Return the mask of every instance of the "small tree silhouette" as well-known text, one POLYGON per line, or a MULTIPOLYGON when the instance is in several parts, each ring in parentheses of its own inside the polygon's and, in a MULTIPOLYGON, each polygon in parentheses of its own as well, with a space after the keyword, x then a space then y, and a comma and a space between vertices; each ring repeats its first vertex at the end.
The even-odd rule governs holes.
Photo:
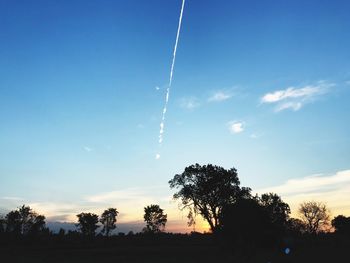
POLYGON ((95 236, 95 232, 98 227, 97 222, 98 224, 98 215, 91 213, 81 213, 77 215, 79 223, 75 225, 79 228, 79 229, 83 235, 91 237, 95 236))
POLYGON ((146 223, 146 227, 142 230, 145 232, 154 233, 158 233, 164 230, 167 220, 167 215, 162 212, 165 211, 158 206, 160 205, 155 205, 151 205, 144 208, 145 215, 144 213, 144 220, 146 223))
POLYGON ((117 219, 116 219, 119 212, 118 212, 116 208, 109 208, 102 213, 100 220, 103 226, 103 228, 101 232, 108 236, 110 235, 110 232, 116 228, 116 223, 117 219))
POLYGON ((299 209, 299 213, 301 217, 301 219, 304 223, 306 228, 306 231, 313 234, 327 230, 327 228, 329 225, 329 221, 330 217, 329 215, 329 211, 324 203, 312 201, 308 201, 310 202, 305 202, 300 205, 299 209))
POLYGON ((188 214, 187 217, 188 221, 187 223, 188 227, 192 227, 191 226, 193 227, 193 232, 195 232, 196 228, 195 229, 196 223, 196 214, 191 210, 193 209, 190 209, 188 214))

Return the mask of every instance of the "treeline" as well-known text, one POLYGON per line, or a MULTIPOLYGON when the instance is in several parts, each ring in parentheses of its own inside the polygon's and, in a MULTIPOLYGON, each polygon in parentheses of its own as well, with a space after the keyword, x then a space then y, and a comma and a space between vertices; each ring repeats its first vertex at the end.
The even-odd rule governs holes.
MULTIPOLYGON (((3 217, 0 217, 0 235, 14 237, 29 236, 29 237, 49 235, 55 235, 46 227, 45 216, 37 214, 33 209, 25 205, 23 205, 15 210, 11 211, 3 217)), ((99 234, 99 235, 110 236, 112 232, 116 227, 117 217, 119 213, 116 208, 108 208, 99 216, 93 213, 81 213, 76 215, 78 223, 74 225, 77 227, 77 231, 68 231, 68 233, 62 228, 58 231, 58 235, 62 236, 66 234, 73 235, 80 235, 88 237, 93 237, 99 234), (97 229, 101 227, 101 232, 97 233, 97 229)), ((167 214, 164 214, 164 210, 157 205, 152 204, 144 208, 144 220, 146 224, 141 233, 149 233, 153 234, 163 232, 167 221, 167 214)), ((132 230, 127 234, 132 235, 132 230)))
MULTIPOLYGON (((209 225, 212 233, 231 244, 236 244, 240 245, 250 243, 273 245, 289 236, 315 235, 335 231, 336 234, 346 237, 350 237, 350 218, 343 215, 338 215, 331 220, 329 211, 325 204, 314 201, 307 201, 300 204, 298 212, 299 218, 290 218, 290 206, 282 200, 276 193, 265 193, 261 195, 252 195, 251 187, 241 187, 236 168, 226 170, 220 166, 195 164, 185 168, 183 173, 175 175, 169 182, 170 188, 176 190, 172 198, 180 201, 180 209, 188 210, 188 226, 195 226, 197 217, 202 217, 209 225)), ((0 218, 0 235, 4 237, 13 237, 53 235, 45 225, 45 216, 38 214, 28 206, 23 205, 0 218)), ((77 231, 70 231, 68 235, 79 235, 92 238, 97 235, 111 236, 117 225, 118 212, 117 208, 108 208, 100 216, 96 214, 83 212, 77 215, 77 231), (97 231, 100 226, 102 231, 97 231)), ((142 233, 147 234, 155 234, 164 232, 168 217, 158 205, 152 204, 144 208, 144 216, 145 226, 142 233)), ((66 235, 65 230, 61 229, 57 235, 66 235)))

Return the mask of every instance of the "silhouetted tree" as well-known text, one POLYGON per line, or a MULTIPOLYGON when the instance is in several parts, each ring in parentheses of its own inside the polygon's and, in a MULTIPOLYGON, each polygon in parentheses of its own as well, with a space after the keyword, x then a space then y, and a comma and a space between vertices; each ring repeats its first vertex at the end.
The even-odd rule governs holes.
POLYGON ((98 227, 98 215, 91 213, 81 213, 77 215, 79 223, 75 225, 79 228, 79 229, 82 234, 86 236, 91 236, 89 237, 95 236, 95 232, 98 227))
POLYGON ((267 194, 262 194, 259 200, 260 205, 266 210, 270 218, 270 222, 273 224, 275 231, 282 233, 286 228, 290 212, 290 208, 288 204, 282 201, 281 197, 276 194, 272 193, 265 193, 267 194))
POLYGON ((301 219, 304 223, 306 228, 306 231, 313 234, 323 231, 327 230, 326 229, 329 225, 329 218, 330 220, 329 212, 325 204, 321 203, 322 202, 308 201, 310 202, 305 202, 301 204, 298 211, 300 215, 301 219))
POLYGON ((159 207, 159 205, 150 205, 144 208, 144 220, 146 223, 146 227, 144 228, 144 232, 155 233, 157 233, 163 231, 165 227, 167 220, 167 214, 164 214, 164 210, 159 207))
POLYGON ((227 244, 232 245, 235 247, 244 248, 249 248, 249 253, 252 253, 251 249, 259 245, 270 245, 271 242, 266 242, 272 240, 273 225, 269 214, 267 210, 259 204, 258 200, 253 198, 249 199, 241 199, 234 203, 224 206, 221 216, 222 227, 220 229, 224 236, 227 244))
POLYGON ((5 220, 1 215, 0 218, 0 234, 5 232, 5 226, 6 228, 5 220))
POLYGON ((192 208, 194 212, 200 214, 208 223, 212 231, 216 231, 220 226, 220 215, 224 206, 226 205, 235 203, 238 199, 245 198, 250 198, 250 193, 251 189, 243 187, 241 189, 236 169, 234 168, 227 170, 221 167, 209 164, 203 166, 196 164, 185 168, 184 172, 181 174, 177 174, 169 182, 171 188, 180 189, 173 196, 174 199, 180 199, 182 204, 181 209, 188 208, 192 208))
POLYGON ((100 218, 100 222, 102 223, 103 227, 102 231, 101 232, 105 234, 107 236, 109 236, 110 232, 116 228, 116 223, 117 219, 116 219, 119 212, 118 212, 116 208, 109 208, 103 212, 100 218))
POLYGON ((188 227, 189 227, 193 226, 193 232, 195 232, 196 219, 195 218, 196 215, 195 214, 192 210, 193 209, 190 209, 188 214, 187 217, 188 221, 187 223, 188 227))
POLYGON ((346 217, 342 215, 337 215, 331 222, 332 226, 334 227, 337 233, 345 234, 349 234, 350 236, 350 217, 346 217))
POLYGON ((13 210, 15 211, 11 211, 6 215, 5 219, 6 225, 6 231, 7 233, 11 233, 16 235, 20 235, 22 227, 21 226, 21 216, 18 210, 13 210))
POLYGON ((11 234, 21 235, 36 234, 45 230, 45 216, 39 215, 35 212, 28 206, 24 205, 18 209, 14 211, 9 212, 6 216, 5 220, 6 226, 6 232, 13 233, 11 234))

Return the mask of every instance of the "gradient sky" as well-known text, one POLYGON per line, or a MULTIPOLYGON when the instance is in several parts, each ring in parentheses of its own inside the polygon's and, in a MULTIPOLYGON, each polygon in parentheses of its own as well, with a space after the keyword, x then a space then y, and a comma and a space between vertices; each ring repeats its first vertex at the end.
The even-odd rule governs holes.
POLYGON ((0 0, 0 209, 5 212, 24 203, 30 205, 53 221, 73 221, 76 214, 82 211, 91 211, 99 213, 109 206, 117 207, 120 212, 120 223, 142 222, 143 206, 158 202, 168 213, 170 230, 186 230, 186 214, 178 211, 167 182, 188 165, 213 163, 228 168, 237 167, 242 185, 251 187, 255 191, 277 191, 294 209, 300 200, 316 199, 326 202, 334 213, 350 214, 350 114, 350 5, 349 1, 245 1, 231 1, 187 0, 185 6, 162 147, 158 145, 159 125, 164 102, 181 4, 181 0, 70 1, 36 0, 28 1, 0 0), (162 158, 155 160, 155 154, 159 152, 162 158))

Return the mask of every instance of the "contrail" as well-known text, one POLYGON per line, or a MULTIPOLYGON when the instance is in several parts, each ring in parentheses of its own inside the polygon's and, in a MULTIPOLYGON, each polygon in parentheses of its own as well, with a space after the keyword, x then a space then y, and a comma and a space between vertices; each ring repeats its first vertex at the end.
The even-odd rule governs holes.
MULTIPOLYGON (((173 74, 176 56, 177 47, 179 39, 180 32, 182 21, 183 13, 185 2, 185 0, 182 0, 182 3, 180 15, 179 19, 177 32, 175 44, 174 48, 172 61, 170 73, 169 82, 166 92, 165 103, 162 114, 162 117, 160 125, 159 140, 159 145, 161 146, 163 140, 164 126, 165 119, 170 92, 170 89, 172 84, 173 74)), ((156 159, 160 158, 160 153, 156 154, 156 159)))

